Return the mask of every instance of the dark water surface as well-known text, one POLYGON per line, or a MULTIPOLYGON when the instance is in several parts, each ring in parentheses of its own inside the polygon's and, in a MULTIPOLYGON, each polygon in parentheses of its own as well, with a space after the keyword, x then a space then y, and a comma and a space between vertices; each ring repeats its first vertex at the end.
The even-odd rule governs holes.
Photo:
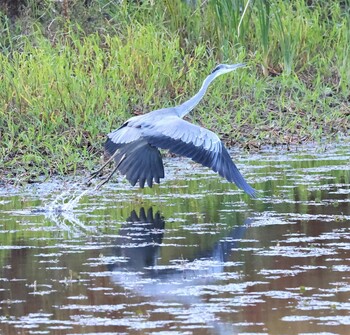
POLYGON ((85 189, 69 179, 17 188, 0 189, 0 334, 257 334, 343 334, 350 335, 350 143, 324 147, 318 150, 312 146, 286 151, 278 149, 251 155, 233 155, 244 175, 261 193, 258 199, 251 199, 210 171, 178 158, 166 160, 166 178, 159 187, 141 190, 129 187, 125 182, 111 183, 98 192, 88 192, 74 203, 70 202, 85 189))

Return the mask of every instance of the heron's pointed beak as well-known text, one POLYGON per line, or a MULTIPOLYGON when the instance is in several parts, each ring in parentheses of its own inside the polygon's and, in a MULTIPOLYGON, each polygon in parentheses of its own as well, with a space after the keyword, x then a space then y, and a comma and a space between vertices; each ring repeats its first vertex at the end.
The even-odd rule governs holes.
POLYGON ((246 63, 236 63, 238 64, 234 64, 230 65, 231 70, 234 70, 241 67, 245 67, 246 65, 246 63))

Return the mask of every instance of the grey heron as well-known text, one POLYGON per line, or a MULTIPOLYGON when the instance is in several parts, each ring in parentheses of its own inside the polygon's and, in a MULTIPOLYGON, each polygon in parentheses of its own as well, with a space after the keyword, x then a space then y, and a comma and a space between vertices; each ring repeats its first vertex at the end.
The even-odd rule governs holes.
POLYGON ((138 182, 142 189, 146 183, 152 188, 153 182, 160 183, 160 178, 164 178, 164 167, 159 149, 167 149, 172 153, 188 157, 194 161, 210 168, 229 181, 234 183, 252 197, 256 196, 256 191, 245 180, 235 165, 223 143, 215 133, 207 129, 183 120, 184 116, 190 112, 201 100, 205 94, 210 83, 219 76, 246 65, 243 63, 229 65, 225 64, 220 64, 206 77, 199 91, 192 98, 177 106, 155 110, 145 114, 132 117, 117 129, 108 134, 108 138, 105 144, 105 150, 109 157, 108 161, 97 171, 92 174, 90 180, 98 174, 110 161, 114 160, 116 165, 112 171, 99 187, 107 182, 117 170, 134 186, 138 182))

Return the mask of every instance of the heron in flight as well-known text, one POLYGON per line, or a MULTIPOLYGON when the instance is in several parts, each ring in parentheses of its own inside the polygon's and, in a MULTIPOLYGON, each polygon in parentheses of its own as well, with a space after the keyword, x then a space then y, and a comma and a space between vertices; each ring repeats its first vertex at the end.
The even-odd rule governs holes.
POLYGON ((105 144, 105 150, 110 159, 97 171, 91 174, 90 180, 99 174, 110 161, 115 160, 115 166, 112 172, 99 184, 98 188, 110 180, 113 174, 118 170, 133 186, 138 182, 142 189, 146 183, 152 188, 153 182, 160 183, 160 178, 164 178, 164 167, 159 149, 167 149, 172 153, 188 157, 194 161, 210 168, 229 181, 234 183, 252 197, 256 196, 256 191, 245 180, 237 168, 224 145, 216 134, 211 131, 183 120, 184 116, 190 112, 201 100, 205 94, 210 83, 219 76, 246 65, 242 63, 230 65, 224 64, 218 65, 205 79, 199 91, 187 101, 177 106, 153 111, 146 114, 132 117, 117 129, 108 134, 108 138, 105 144))

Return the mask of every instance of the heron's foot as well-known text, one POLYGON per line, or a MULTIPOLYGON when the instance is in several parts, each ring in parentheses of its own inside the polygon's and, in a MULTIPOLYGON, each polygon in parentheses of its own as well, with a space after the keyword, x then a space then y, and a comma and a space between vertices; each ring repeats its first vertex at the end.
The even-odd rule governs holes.
POLYGON ((95 188, 96 191, 101 189, 103 185, 105 185, 108 181, 110 179, 106 178, 100 182, 95 188))
MULTIPOLYGON (((117 170, 120 164, 122 163, 126 156, 126 154, 124 154, 112 171, 107 177, 103 178, 102 182, 99 183, 95 188, 95 190, 99 190, 102 186, 108 182, 117 170)), ((109 160, 98 170, 94 172, 91 173, 87 181, 86 180, 86 185, 89 186, 91 185, 91 181, 100 174, 108 163, 115 157, 116 153, 115 154, 111 156, 109 160)))
POLYGON ((95 188, 95 190, 98 190, 111 179, 114 174, 117 170, 119 165, 118 163, 118 166, 115 167, 110 174, 101 181, 95 188))
POLYGON ((96 171, 95 171, 90 174, 88 178, 85 182, 86 187, 87 186, 91 186, 92 183, 90 182, 100 174, 102 170, 100 169, 96 171))
POLYGON ((90 187, 92 183, 92 178, 93 180, 96 176, 97 175, 91 176, 90 174, 89 178, 83 183, 87 186, 90 187))
POLYGON ((110 180, 112 176, 110 175, 109 175, 103 179, 95 188, 96 191, 101 189, 103 185, 104 185, 110 180))

